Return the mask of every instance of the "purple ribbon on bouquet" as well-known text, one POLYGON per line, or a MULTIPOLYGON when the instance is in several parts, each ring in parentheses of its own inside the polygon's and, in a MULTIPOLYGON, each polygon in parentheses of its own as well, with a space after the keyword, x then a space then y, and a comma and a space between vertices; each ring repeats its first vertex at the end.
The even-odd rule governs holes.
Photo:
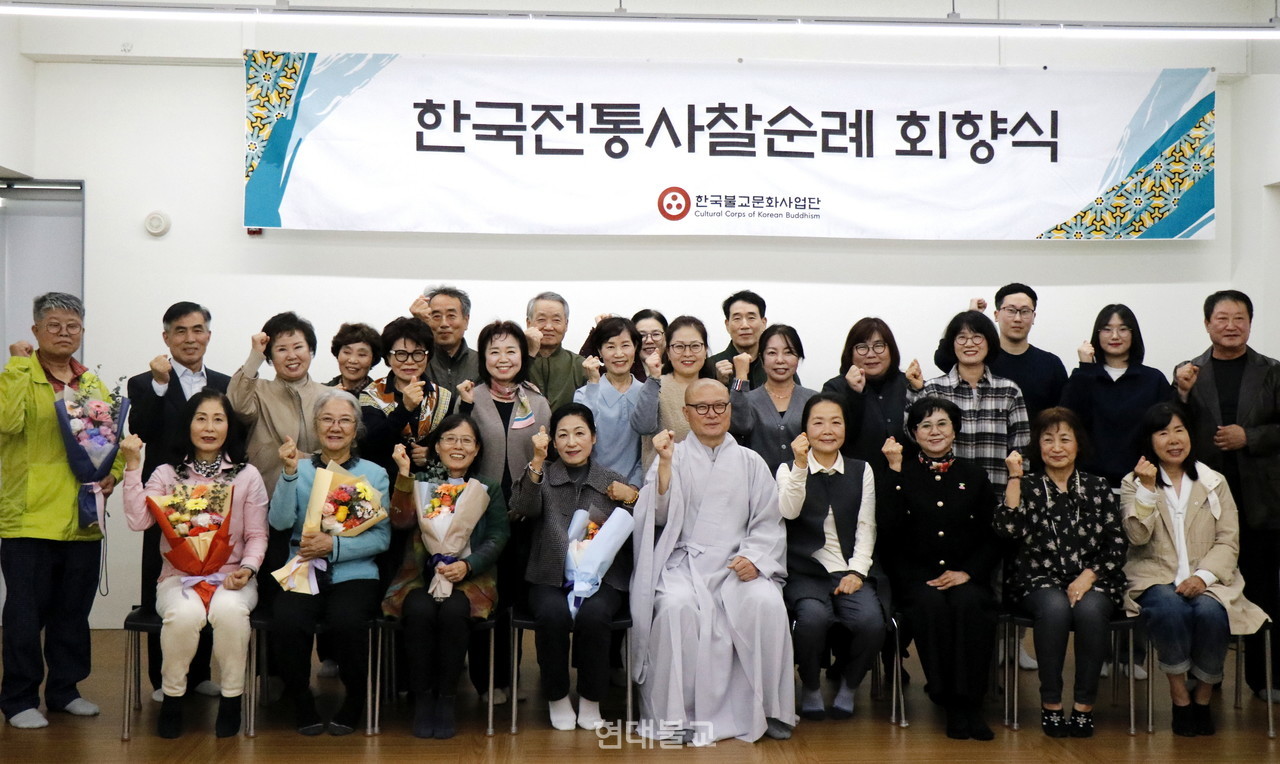
POLYGON ((428 569, 434 571, 439 564, 443 564, 447 565, 452 564, 458 561, 458 558, 453 556, 442 554, 433 554, 428 562, 428 569))
POLYGON ((226 574, 220 572, 204 576, 183 576, 181 580, 182 586, 182 594, 184 598, 188 598, 188 591, 203 581, 215 586, 221 586, 226 578, 226 574))
POLYGON ((324 571, 328 569, 328 560, 325 558, 315 558, 308 561, 304 560, 299 556, 295 555, 290 561, 286 581, 290 582, 289 586, 284 588, 287 590, 292 590, 292 574, 296 571, 299 566, 309 562, 308 571, 308 581, 311 594, 315 594, 319 593, 319 589, 317 577, 317 570, 324 571))
MULTIPOLYGON (((96 525, 105 530, 103 519, 105 501, 98 483, 110 474, 119 446, 118 440, 108 449, 99 452, 100 460, 97 464, 71 430, 70 417, 67 412, 65 399, 55 400, 55 410, 69 466, 74 476, 81 484, 77 497, 77 511, 79 527, 83 529, 96 525)), ((116 422, 118 433, 126 420, 131 402, 126 398, 121 400, 116 422)))

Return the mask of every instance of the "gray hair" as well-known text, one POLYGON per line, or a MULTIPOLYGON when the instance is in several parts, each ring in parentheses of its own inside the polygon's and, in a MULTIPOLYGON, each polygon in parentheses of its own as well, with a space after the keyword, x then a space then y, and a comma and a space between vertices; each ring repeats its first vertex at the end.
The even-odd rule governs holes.
POLYGON ((554 301, 560 303, 564 309, 566 322, 569 317, 569 307, 566 299, 559 294, 551 291, 546 291, 536 295, 528 302, 526 312, 526 322, 532 322, 535 310, 535 306, 538 301, 554 301))
POLYGON ((85 313, 83 301, 78 297, 71 294, 59 292, 49 292, 36 297, 33 302, 33 323, 38 323, 50 312, 56 310, 66 310, 74 313, 83 321, 85 313))
POLYGON ((469 295, 464 291, 455 287, 444 285, 434 287, 430 287, 423 293, 428 301, 437 296, 443 296, 455 298, 460 302, 463 316, 469 319, 471 311, 471 301, 469 295))
MULTIPOLYGON (((360 404, 354 395, 342 389, 326 387, 317 396, 312 412, 313 428, 318 429, 318 425, 320 413, 327 403, 333 400, 340 400, 350 406, 356 423, 356 431, 355 436, 357 440, 364 437, 367 432, 363 421, 360 404)), ((355 441, 353 441, 351 452, 355 453, 355 441)))

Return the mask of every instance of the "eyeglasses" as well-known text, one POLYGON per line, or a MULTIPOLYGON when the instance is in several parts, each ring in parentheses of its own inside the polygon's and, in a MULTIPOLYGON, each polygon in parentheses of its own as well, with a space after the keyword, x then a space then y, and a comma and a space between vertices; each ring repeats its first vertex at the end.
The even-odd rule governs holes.
POLYGON ((476 442, 475 438, 470 436, 464 436, 444 435, 439 439, 438 444, 447 447, 462 446, 467 447, 474 446, 476 442))
POLYGON ((1120 337, 1131 336, 1131 328, 1127 326, 1114 327, 1106 326, 1099 329, 1099 334, 1111 334, 1120 337))
POLYGON ((59 321, 46 321, 44 325, 45 330, 54 335, 58 335, 64 332, 71 336, 77 336, 81 334, 84 326, 78 323, 62 324, 59 321))
POLYGON ((397 361, 403 363, 411 359, 416 362, 420 362, 426 359, 427 355, 426 351, 419 349, 414 351, 398 350, 391 351, 390 355, 397 361))
POLYGON ((1028 319, 1035 315, 1035 310, 1032 308, 1024 308, 1004 307, 999 309, 1000 312, 1011 318, 1017 318, 1028 319))
POLYGON ((859 343, 854 346, 855 353, 862 356, 866 356, 872 353, 881 354, 885 352, 888 347, 887 343, 881 341, 869 344, 865 343, 859 343))
POLYGON ((664 337, 665 333, 662 331, 653 331, 649 332, 639 332, 640 337, 644 340, 658 340, 664 337))
POLYGON ((713 412, 717 414, 723 414, 729 408, 730 402, 717 402, 712 403, 686 404, 686 407, 694 410, 699 416, 706 416, 709 412, 713 412))
POLYGON ((326 415, 318 418, 318 422, 323 428, 328 429, 336 424, 342 429, 352 429, 355 425, 355 418, 345 416, 336 418, 331 416, 326 415))
POLYGON ((985 336, 978 334, 971 335, 957 335, 954 340, 955 344, 963 346, 967 345, 980 346, 986 342, 985 336))
POLYGON ((691 343, 673 343, 668 345, 669 350, 677 354, 683 354, 687 352, 696 354, 703 351, 706 347, 705 343, 699 342, 691 343))

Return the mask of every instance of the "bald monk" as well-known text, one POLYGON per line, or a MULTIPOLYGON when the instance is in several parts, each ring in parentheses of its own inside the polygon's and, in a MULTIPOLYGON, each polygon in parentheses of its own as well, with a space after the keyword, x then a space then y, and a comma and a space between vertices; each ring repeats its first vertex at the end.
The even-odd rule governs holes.
POLYGON ((641 689, 641 729, 651 735, 701 746, 728 737, 753 742, 764 736, 787 739, 795 722, 792 642, 781 590, 786 574, 786 537, 778 505, 776 484, 762 458, 726 435, 730 420, 729 390, 714 380, 701 379, 686 388, 683 412, 694 435, 675 445, 671 431, 660 432, 653 440, 657 456, 636 506, 635 556, 631 603, 634 626, 631 640, 636 677, 641 689))

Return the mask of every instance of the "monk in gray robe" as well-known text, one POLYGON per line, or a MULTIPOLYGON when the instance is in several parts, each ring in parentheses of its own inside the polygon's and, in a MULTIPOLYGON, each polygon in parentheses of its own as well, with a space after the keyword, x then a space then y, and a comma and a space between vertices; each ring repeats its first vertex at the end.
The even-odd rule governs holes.
POLYGON ((657 455, 635 509, 635 559, 631 603, 634 624, 631 643, 636 677, 641 689, 641 729, 644 734, 701 745, 733 737, 753 743, 764 735, 787 739, 795 722, 793 653, 787 613, 781 592, 786 573, 786 540, 775 484, 762 458, 726 435, 730 420, 728 390, 713 380, 698 380, 686 389, 684 412, 693 436, 676 445, 669 430, 653 438, 657 455))

